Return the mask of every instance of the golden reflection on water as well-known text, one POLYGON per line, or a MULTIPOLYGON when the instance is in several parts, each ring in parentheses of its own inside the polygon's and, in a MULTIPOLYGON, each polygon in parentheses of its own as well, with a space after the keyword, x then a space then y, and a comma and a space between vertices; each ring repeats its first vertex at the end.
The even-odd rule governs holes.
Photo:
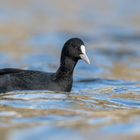
MULTIPOLYGON (((121 79, 129 81, 139 81, 140 79, 140 69, 129 68, 127 65, 119 63, 120 64, 115 64, 113 68, 112 67, 110 75, 112 75, 113 79, 121 79)), ((109 75, 108 76, 109 78, 109 75)))
MULTIPOLYGON (((1 112, 5 111, 10 112, 16 112, 15 117, 14 115, 10 117, 1 117, 3 124, 8 124, 7 126, 1 127, 0 131, 1 133, 1 138, 5 139, 3 138, 9 135, 6 135, 12 130, 16 130, 18 131, 26 128, 30 128, 50 125, 50 122, 45 121, 41 122, 36 121, 35 123, 31 121, 31 122, 24 123, 24 122, 15 123, 14 119, 18 118, 22 120, 22 118, 26 119, 31 118, 35 119, 35 118, 51 116, 57 116, 70 117, 71 115, 72 119, 70 120, 60 120, 55 122, 55 127, 62 128, 69 128, 78 130, 79 132, 84 134, 84 136, 89 136, 89 138, 92 138, 93 134, 98 138, 103 138, 104 136, 109 137, 114 136, 111 134, 110 136, 103 133, 103 131, 98 137, 97 132, 101 129, 107 126, 107 127, 111 127, 112 125, 127 124, 135 122, 139 116, 140 111, 136 109, 132 110, 125 110, 123 109, 119 110, 101 111, 86 113, 73 111, 61 110, 42 110, 22 109, 15 109, 8 107, 0 108, 1 112), (80 117, 81 118, 72 120, 74 116, 80 117)), ((119 134, 121 135, 116 136, 114 137, 122 138, 123 134, 119 134)), ((128 134, 128 136, 124 135, 127 139, 128 138, 131 138, 131 135, 128 134)), ((134 137, 135 137, 139 136, 138 132, 134 137)), ((54 123, 52 123, 52 126, 54 126, 54 123)))

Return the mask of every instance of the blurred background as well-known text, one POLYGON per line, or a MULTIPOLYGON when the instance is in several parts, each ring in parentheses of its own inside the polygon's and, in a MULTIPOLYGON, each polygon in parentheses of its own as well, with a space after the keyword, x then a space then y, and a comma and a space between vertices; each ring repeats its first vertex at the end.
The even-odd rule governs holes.
POLYGON ((75 70, 74 81, 75 81, 71 95, 68 96, 64 93, 47 92, 47 91, 37 93, 31 92, 14 92, 0 97, 0 134, 2 139, 18 140, 21 139, 37 139, 38 137, 43 140, 46 139, 52 140, 70 138, 73 136, 73 140, 92 139, 93 137, 99 139, 105 138, 110 139, 120 138, 127 139, 140 139, 140 95, 140 33, 140 0, 86 0, 70 0, 72 1, 64 0, 13 0, 0 0, 0 68, 11 67, 47 71, 54 71, 58 68, 61 49, 66 40, 73 37, 78 37, 82 39, 87 47, 87 52, 91 61, 91 65, 87 65, 83 62, 79 62, 75 70), (19 129, 25 126, 19 133, 19 129), (30 131, 26 128, 31 128, 30 131), (13 130, 11 133, 11 127, 13 130), (56 132, 56 138, 54 135, 56 132))

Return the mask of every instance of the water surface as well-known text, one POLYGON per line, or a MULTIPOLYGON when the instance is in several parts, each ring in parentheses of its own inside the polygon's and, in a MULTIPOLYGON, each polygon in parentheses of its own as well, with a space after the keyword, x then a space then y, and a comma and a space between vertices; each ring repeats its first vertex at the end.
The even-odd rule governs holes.
POLYGON ((61 140, 65 139, 72 140, 115 139, 140 139, 140 46, 140 16, 139 1, 123 0, 112 1, 108 0, 102 1, 92 0, 81 0, 64 1, 62 0, 58 2, 53 0, 52 1, 44 0, 39 1, 35 0, 28 1, 24 0, 17 1, 17 0, 9 1, 0 1, 0 60, 1 58, 0 68, 13 67, 45 71, 54 71, 58 68, 61 49, 65 41, 72 37, 81 37, 87 47, 89 57, 92 65, 88 65, 83 62, 79 62, 75 70, 74 77, 74 83, 72 91, 70 93, 47 91, 15 91, 0 95, 0 140, 28 140, 32 139, 37 140, 61 140))

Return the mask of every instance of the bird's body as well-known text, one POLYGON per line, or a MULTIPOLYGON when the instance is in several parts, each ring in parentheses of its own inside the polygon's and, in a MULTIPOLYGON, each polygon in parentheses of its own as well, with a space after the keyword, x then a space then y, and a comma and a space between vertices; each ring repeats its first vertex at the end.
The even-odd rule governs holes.
POLYGON ((5 74, 3 73, 4 71, 4 69, 0 70, 0 92, 3 92, 12 91, 14 87, 14 90, 45 90, 62 91, 70 91, 72 86, 72 78, 71 74, 66 74, 61 77, 57 78, 56 75, 57 77, 56 73, 51 73, 38 71, 26 70, 15 69, 11 69, 11 71, 10 73, 10 69, 5 69, 5 74), (1 70, 2 72, 3 74, 1 74, 1 70), (8 70, 8 74, 7 72, 8 70))
MULTIPOLYGON (((84 44, 83 43, 80 39, 74 38, 75 39, 68 40, 65 44, 63 48, 61 56, 61 60, 60 65, 58 69, 55 73, 51 73, 38 71, 29 70, 25 70, 10 68, 1 69, 0 72, 0 92, 6 92, 16 90, 43 90, 62 91, 67 91, 69 92, 71 90, 73 81, 73 71, 75 66, 77 62, 80 58, 79 55, 82 54, 83 56, 83 52, 82 51, 78 49, 74 50, 76 47, 79 47, 84 44)), ((86 61, 90 62, 89 61, 86 57, 85 60, 86 61)))

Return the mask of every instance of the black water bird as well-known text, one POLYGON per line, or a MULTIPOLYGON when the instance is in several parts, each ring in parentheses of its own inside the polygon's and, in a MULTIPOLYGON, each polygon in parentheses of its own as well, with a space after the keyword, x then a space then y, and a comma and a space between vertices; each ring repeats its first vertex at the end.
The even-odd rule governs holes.
POLYGON ((73 74, 74 68, 78 61, 79 60, 81 59, 90 64, 89 58, 88 57, 86 53, 86 48, 82 40, 78 38, 71 38, 73 39, 69 39, 64 45, 61 54, 60 65, 57 71, 54 73, 43 72, 39 71, 27 70, 18 69, 14 68, 10 68, 0 69, 0 92, 6 92, 16 90, 44 90, 61 91, 65 91, 70 92, 72 87, 73 79, 73 74))

